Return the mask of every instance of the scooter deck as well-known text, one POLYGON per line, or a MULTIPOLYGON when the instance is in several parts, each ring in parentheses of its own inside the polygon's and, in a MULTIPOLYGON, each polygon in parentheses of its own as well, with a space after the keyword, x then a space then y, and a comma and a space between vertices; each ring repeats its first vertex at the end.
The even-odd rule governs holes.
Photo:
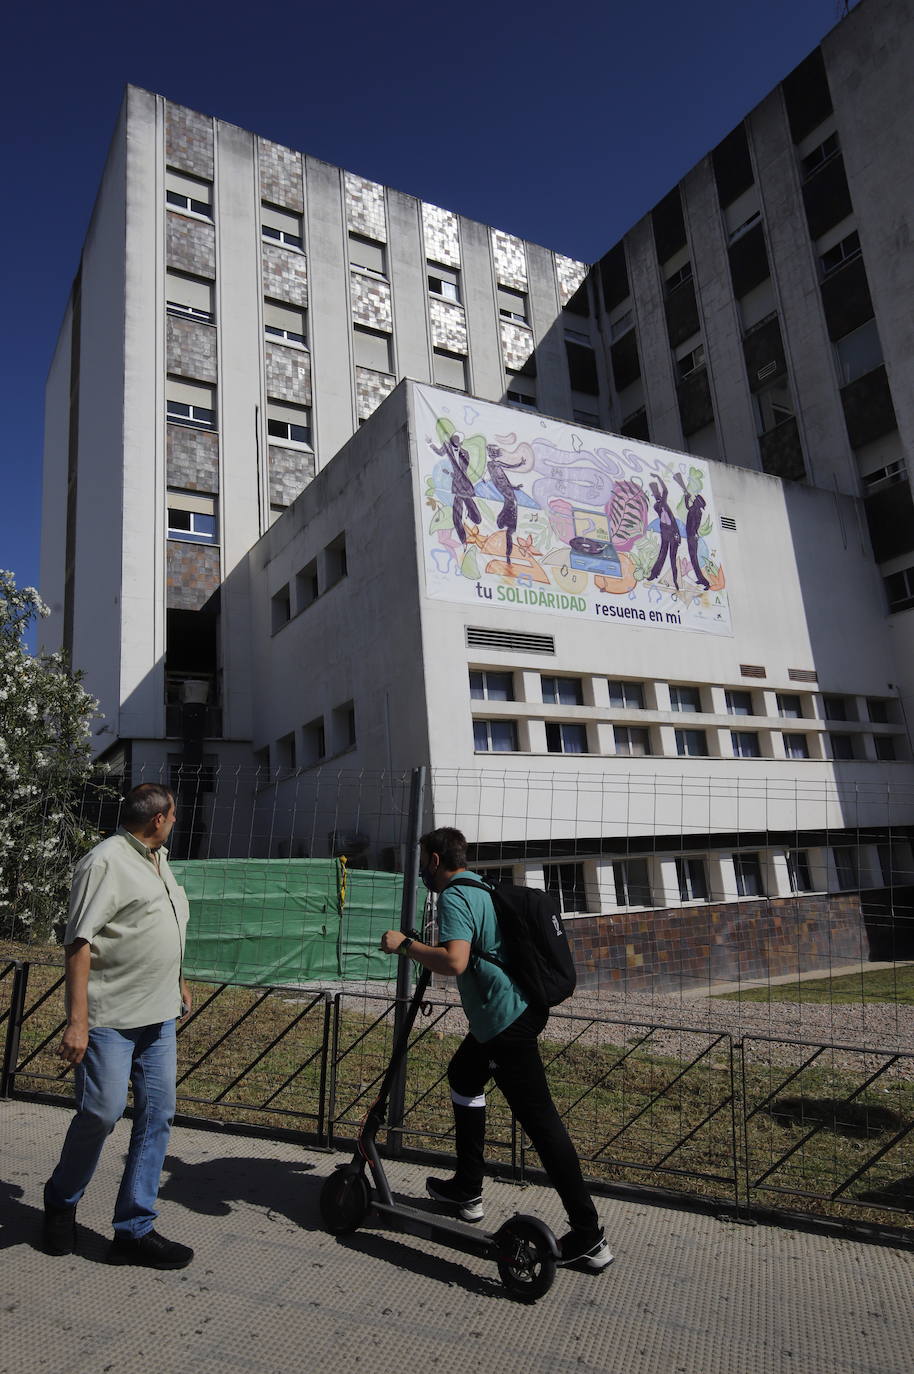
POLYGON ((481 1255, 490 1254, 495 1243, 495 1235, 457 1218, 439 1216, 428 1211, 399 1204, 388 1204, 372 1199, 371 1210, 385 1217, 390 1217, 399 1229, 424 1238, 436 1240, 440 1238, 444 1243, 464 1249, 468 1252, 481 1255))

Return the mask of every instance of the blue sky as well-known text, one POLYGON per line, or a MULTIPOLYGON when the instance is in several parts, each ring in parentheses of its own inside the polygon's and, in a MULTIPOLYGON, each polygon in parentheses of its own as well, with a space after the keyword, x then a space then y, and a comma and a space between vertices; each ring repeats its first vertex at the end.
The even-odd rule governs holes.
POLYGON ((233 0, 124 4, 17 5, 5 20, 0 86, 7 209, 0 219, 3 311, 0 567, 12 568, 20 584, 38 583, 43 393, 45 377, 125 83, 134 83, 353 171, 589 262, 598 258, 817 44, 839 17, 837 0, 695 0, 688 6, 668 0, 637 4, 587 0, 569 8, 540 0, 502 6, 470 0, 450 9, 419 3, 243 6, 233 0))

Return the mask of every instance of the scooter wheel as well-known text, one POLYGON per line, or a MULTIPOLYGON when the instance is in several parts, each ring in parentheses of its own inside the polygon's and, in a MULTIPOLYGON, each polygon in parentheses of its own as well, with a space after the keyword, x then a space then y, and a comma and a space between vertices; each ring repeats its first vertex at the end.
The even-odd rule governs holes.
POLYGON ((534 1302, 548 1291, 554 1280, 556 1269, 554 1242, 546 1227, 531 1218, 516 1216, 506 1222, 496 1234, 497 1265, 500 1278, 507 1291, 524 1302, 534 1302))
POLYGON ((335 1236, 355 1232, 365 1219, 370 1201, 369 1188, 362 1172, 347 1167, 336 1171, 326 1179, 321 1190, 319 1203, 322 1220, 328 1231, 335 1236))

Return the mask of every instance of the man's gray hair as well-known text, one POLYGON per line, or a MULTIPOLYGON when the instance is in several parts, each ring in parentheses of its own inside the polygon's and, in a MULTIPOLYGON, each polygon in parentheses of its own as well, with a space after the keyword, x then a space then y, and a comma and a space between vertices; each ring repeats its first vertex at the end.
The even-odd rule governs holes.
POLYGON ((171 790, 163 785, 154 783, 143 783, 132 789, 123 800, 120 815, 120 824, 127 829, 144 827, 159 813, 166 815, 174 801, 174 796, 171 790))

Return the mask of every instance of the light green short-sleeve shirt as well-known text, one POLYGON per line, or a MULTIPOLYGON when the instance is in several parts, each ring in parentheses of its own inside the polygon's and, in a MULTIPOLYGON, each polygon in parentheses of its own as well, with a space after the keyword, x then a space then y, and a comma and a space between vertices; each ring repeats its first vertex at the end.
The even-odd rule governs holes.
POLYGON ((189 908, 185 892, 170 872, 165 848, 158 849, 159 872, 149 849, 128 831, 120 830, 90 850, 75 866, 64 945, 79 939, 89 942, 91 959, 88 986, 89 1025, 126 1029, 157 1024, 180 1015, 180 977, 189 908))

